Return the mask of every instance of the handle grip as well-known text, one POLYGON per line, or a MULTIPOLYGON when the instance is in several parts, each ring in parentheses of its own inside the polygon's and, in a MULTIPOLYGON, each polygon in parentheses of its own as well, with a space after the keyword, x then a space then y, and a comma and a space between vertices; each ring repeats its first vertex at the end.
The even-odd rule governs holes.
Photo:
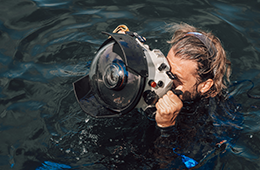
POLYGON ((180 90, 171 89, 172 92, 179 97, 179 96, 183 94, 184 93, 180 90))

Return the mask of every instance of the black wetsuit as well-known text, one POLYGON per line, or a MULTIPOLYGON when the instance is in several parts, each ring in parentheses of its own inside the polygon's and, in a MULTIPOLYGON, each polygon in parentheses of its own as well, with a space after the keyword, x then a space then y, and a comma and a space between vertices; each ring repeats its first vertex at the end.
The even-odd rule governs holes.
POLYGON ((176 123, 174 126, 166 128, 157 128, 160 130, 161 134, 154 143, 155 148, 154 153, 161 163, 160 168, 178 168, 183 169, 187 168, 185 165, 185 161, 182 156, 190 158, 198 164, 197 167, 201 166, 207 162, 207 157, 211 159, 213 154, 218 154, 225 150, 227 145, 234 142, 239 134, 243 120, 242 116, 238 111, 238 106, 229 98, 225 99, 222 95, 222 97, 208 98, 201 98, 193 102, 185 103, 183 108, 176 119, 176 123))

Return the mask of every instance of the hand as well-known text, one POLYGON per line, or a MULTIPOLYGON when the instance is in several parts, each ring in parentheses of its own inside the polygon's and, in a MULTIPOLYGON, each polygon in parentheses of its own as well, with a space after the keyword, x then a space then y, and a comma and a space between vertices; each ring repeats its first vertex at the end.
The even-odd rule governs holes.
POLYGON ((175 120, 180 111, 183 106, 181 99, 170 90, 161 98, 160 98, 156 104, 156 107, 157 111, 155 117, 156 122, 159 127, 168 127, 174 125, 175 125, 175 120))

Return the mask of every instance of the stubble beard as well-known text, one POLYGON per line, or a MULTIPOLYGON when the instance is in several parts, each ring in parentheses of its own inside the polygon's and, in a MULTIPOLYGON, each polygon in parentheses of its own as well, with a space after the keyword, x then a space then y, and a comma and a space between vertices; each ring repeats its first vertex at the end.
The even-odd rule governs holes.
POLYGON ((182 101, 186 102, 193 101, 200 99, 202 95, 200 94, 202 93, 198 92, 198 86, 196 83, 193 87, 192 91, 191 92, 187 91, 184 92, 182 97, 182 101))

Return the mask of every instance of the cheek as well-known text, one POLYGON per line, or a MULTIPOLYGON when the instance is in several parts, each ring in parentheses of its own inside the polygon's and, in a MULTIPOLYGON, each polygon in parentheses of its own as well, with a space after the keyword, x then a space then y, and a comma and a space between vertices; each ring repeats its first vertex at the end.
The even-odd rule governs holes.
POLYGON ((191 85, 190 83, 189 87, 186 88, 188 89, 185 89, 191 93, 194 93, 194 90, 196 90, 195 83, 191 85))
POLYGON ((183 84, 182 87, 183 92, 187 91, 188 92, 193 93, 194 91, 194 89, 196 85, 196 81, 192 79, 191 78, 189 82, 188 80, 188 82, 183 84))

